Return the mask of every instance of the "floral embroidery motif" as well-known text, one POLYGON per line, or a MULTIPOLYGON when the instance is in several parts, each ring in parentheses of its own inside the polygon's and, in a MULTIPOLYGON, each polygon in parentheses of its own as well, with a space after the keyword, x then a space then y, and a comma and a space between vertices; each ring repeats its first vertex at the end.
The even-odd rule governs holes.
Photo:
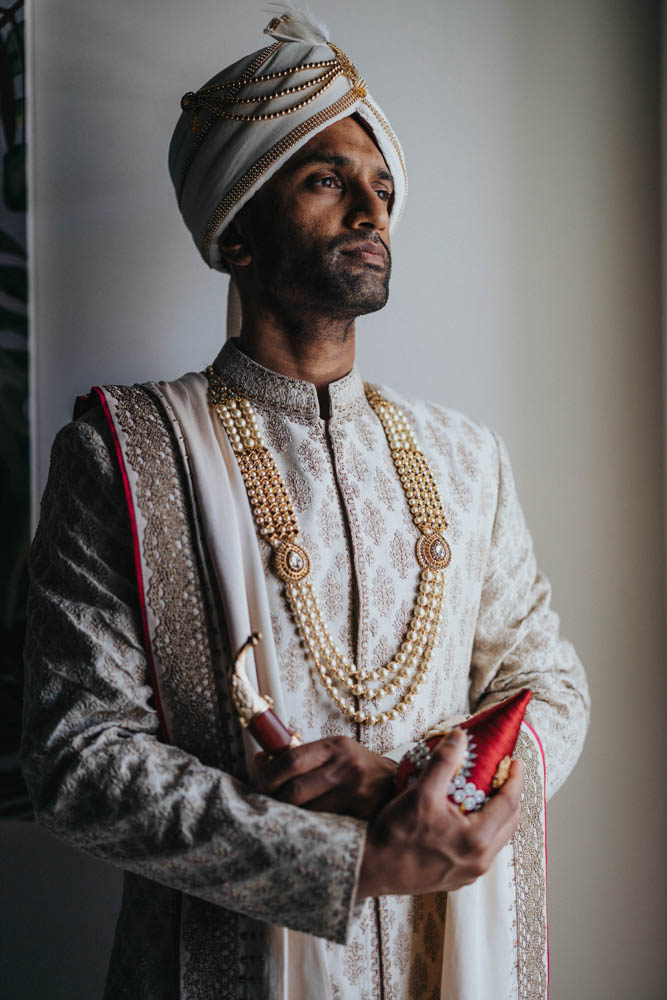
POLYGON ((340 522, 333 509, 329 504, 323 503, 317 512, 317 526, 322 542, 326 545, 331 545, 336 539, 341 529, 340 522))
POLYGON ((443 458, 447 458, 449 453, 448 442, 448 435, 439 427, 434 424, 429 422, 426 426, 426 442, 433 447, 437 453, 441 455, 443 458))
POLYGON ((380 466, 376 470, 374 483, 377 495, 390 512, 394 510, 399 502, 399 493, 397 492, 395 484, 390 477, 384 471, 380 466))
POLYGON ((349 466, 353 476, 360 482, 365 482, 369 474, 369 469, 367 464, 356 445, 353 442, 348 449, 348 456, 349 466))
POLYGON ((412 963, 409 980, 409 994, 410 1000, 423 1000, 428 984, 428 972, 425 959, 422 954, 418 953, 414 956, 412 963))
POLYGON ((284 656, 281 660, 281 676, 288 690, 293 692, 299 689, 305 679, 305 667, 298 639, 291 639, 286 649, 284 656))
POLYGON ((372 655, 372 663, 374 667, 379 667, 391 657, 394 648, 384 636, 382 636, 374 648, 372 655))
POLYGON ((406 929, 402 926, 396 931, 395 942, 395 951, 398 967, 401 973, 405 973, 409 963, 410 947, 410 939, 406 929))
POLYGON ((410 914, 410 925, 413 933, 418 933, 425 916, 425 907, 424 898, 421 896, 414 896, 411 901, 410 914))
POLYGON ((450 473, 448 478, 449 488, 458 506, 467 514, 471 509, 472 503, 472 488, 458 476, 450 473))
MULTIPOLYGON (((372 584, 372 594, 375 605, 380 613, 381 617, 388 617, 394 605, 396 597, 393 582, 387 570, 381 564, 376 571, 372 584)), ((390 651, 389 656, 392 655, 390 651)))
POLYGON ((363 502, 361 520, 363 529, 377 546, 380 544, 386 531, 386 526, 384 518, 378 507, 371 500, 367 499, 363 502))
POLYGON ((366 957, 360 941, 355 941, 345 949, 344 966, 346 975, 352 985, 357 985, 360 979, 365 965, 366 957))
POLYGON ((392 565, 402 580, 407 579, 410 575, 415 576, 414 547, 400 531, 396 530, 393 535, 390 544, 390 553, 392 565))
POLYGON ((338 575, 334 570, 329 570, 326 574, 322 583, 321 594, 322 608, 328 620, 334 619, 339 614, 343 607, 343 593, 342 588, 339 582, 338 575))
POLYGON ((326 468, 326 464, 320 450, 309 438, 304 438, 297 450, 297 454, 304 468, 312 475, 314 479, 319 480, 324 476, 326 468))
POLYGON ((456 450, 456 454, 461 466, 467 477, 473 480, 478 476, 479 468, 478 462, 473 453, 461 440, 457 445, 456 450))
POLYGON ((297 512, 302 513, 310 507, 312 498, 312 490, 306 479, 293 469, 290 469, 285 476, 285 483, 292 502, 294 507, 297 512))
POLYGON ((285 451, 289 446, 292 440, 288 425, 285 419, 280 414, 269 411, 264 414, 264 431, 267 441, 274 450, 280 453, 285 451))
POLYGON ((360 442, 368 451, 372 451, 376 442, 376 438, 374 433, 372 421, 369 416, 363 416, 356 419, 354 423, 354 429, 357 437, 360 442))
POLYGON ((442 942, 442 937, 431 912, 428 914, 424 930, 424 945, 426 953, 431 962, 435 962, 441 950, 442 942))

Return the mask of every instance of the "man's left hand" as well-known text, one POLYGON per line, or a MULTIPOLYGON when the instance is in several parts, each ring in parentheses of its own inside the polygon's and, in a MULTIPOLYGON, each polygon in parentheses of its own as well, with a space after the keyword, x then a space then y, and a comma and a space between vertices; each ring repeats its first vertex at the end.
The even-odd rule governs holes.
POLYGON ((273 795, 281 801, 319 811, 342 813, 362 819, 371 819, 392 796, 394 777, 397 765, 389 759, 377 755, 353 739, 341 735, 308 743, 290 750, 283 751, 272 758, 261 752, 256 757, 260 791, 273 795))

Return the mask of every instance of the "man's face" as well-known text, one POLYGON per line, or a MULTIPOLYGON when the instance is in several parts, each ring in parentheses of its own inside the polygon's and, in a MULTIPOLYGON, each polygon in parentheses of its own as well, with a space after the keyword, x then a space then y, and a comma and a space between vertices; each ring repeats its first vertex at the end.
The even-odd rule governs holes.
POLYGON ((350 319, 382 308, 387 301, 391 262, 389 247, 389 212, 393 196, 393 182, 384 158, 364 128, 351 118, 346 118, 325 129, 302 147, 260 190, 239 215, 240 227, 250 248, 252 275, 257 292, 277 311, 350 319))

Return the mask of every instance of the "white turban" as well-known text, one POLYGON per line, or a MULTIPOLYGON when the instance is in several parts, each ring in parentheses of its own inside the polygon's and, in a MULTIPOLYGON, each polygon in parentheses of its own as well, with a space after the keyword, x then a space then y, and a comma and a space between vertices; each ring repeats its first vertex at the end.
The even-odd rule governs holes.
POLYGON ((240 209, 301 145, 335 122, 356 112, 366 122, 394 178, 394 196, 390 220, 392 229, 401 214, 407 191, 407 180, 401 147, 385 116, 369 94, 364 81, 345 54, 329 40, 327 30, 290 6, 287 12, 273 19, 264 31, 274 39, 271 44, 224 69, 199 90, 185 95, 182 101, 183 112, 174 131, 169 152, 169 167, 182 215, 204 260, 215 269, 226 270, 216 240, 240 209))

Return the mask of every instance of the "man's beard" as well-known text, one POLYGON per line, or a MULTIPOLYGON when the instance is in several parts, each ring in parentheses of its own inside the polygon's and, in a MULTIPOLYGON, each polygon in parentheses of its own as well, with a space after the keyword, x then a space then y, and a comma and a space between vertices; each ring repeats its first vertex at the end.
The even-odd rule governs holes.
POLYGON ((305 314, 316 314, 333 319, 353 320, 357 317, 383 308, 388 298, 391 267, 391 256, 387 247, 378 237, 363 233, 343 235, 324 243, 313 235, 293 230, 289 223, 282 223, 271 248, 265 245, 260 275, 264 287, 275 306, 285 305, 289 311, 300 309, 305 314), (378 266, 364 264, 345 256, 344 250, 369 242, 383 248, 386 254, 378 258, 378 266))

